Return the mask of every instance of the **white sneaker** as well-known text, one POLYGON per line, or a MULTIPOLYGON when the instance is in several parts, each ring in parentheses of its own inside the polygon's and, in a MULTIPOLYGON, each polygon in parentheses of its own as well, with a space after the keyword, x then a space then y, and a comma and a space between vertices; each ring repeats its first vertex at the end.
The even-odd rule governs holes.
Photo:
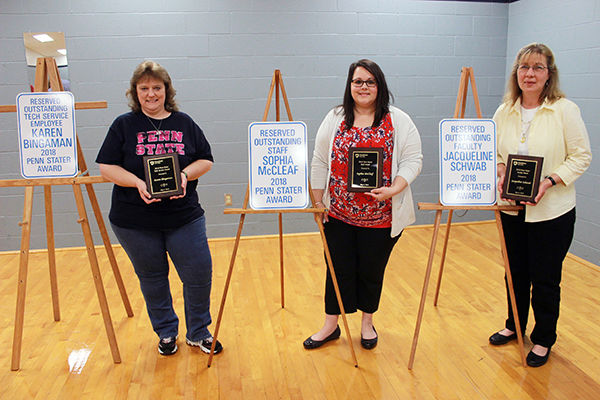
MULTIPOLYGON (((192 341, 187 338, 186 339, 186 344, 193 346, 200 347, 200 349, 204 352, 208 354, 210 354, 213 341, 213 337, 211 335, 211 337, 198 341, 192 341)), ((214 354, 216 354, 220 353, 223 349, 223 347, 219 341, 217 340, 215 345, 214 354)))
POLYGON ((158 347, 158 352, 162 355, 171 355, 176 353, 178 349, 176 342, 177 338, 178 337, 170 337, 166 338, 163 338, 159 340, 158 347))

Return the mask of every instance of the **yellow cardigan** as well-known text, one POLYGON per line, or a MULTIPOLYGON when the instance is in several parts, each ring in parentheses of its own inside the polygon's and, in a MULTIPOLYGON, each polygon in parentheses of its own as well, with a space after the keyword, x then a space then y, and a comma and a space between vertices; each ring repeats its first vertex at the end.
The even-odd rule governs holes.
MULTIPOLYGON (((553 173, 558 175, 564 183, 549 188, 538 204, 534 206, 526 206, 526 222, 537 222, 553 219, 569 211, 575 206, 576 196, 574 182, 590 165, 592 157, 588 134, 579 109, 576 104, 564 97, 552 103, 545 101, 535 115, 530 126, 528 136, 528 143, 529 155, 544 157, 541 179, 553 173)), ((496 110, 493 118, 497 128, 497 162, 506 164, 509 154, 516 154, 521 135, 521 103, 519 98, 514 104, 504 103, 496 110)), ((506 201, 499 200, 497 204, 510 204, 506 201)))

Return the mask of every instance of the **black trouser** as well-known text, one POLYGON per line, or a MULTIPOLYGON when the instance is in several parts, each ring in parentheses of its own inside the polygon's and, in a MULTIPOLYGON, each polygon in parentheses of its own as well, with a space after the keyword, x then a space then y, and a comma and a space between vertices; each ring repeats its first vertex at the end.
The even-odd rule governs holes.
MULTIPOLYGON (((392 228, 369 228, 354 226, 330 217, 328 222, 324 224, 325 233, 345 312, 351 313, 359 309, 367 313, 373 313, 378 309, 382 288, 385 269, 390 255, 394 246, 401 234, 393 238, 389 236, 392 228)), ((327 268, 327 273, 325 293, 325 312, 332 315, 341 313, 337 300, 329 270, 327 268)))
MULTIPOLYGON (((575 221, 575 207, 572 210, 552 220, 530 223, 525 222, 525 211, 521 210, 517 216, 513 216, 502 213, 501 217, 507 249, 521 329, 524 334, 528 318, 531 293, 531 304, 535 319, 535 326, 530 336, 532 343, 547 347, 552 346, 556 340, 556 328, 559 315, 560 295, 560 286, 562 271, 562 265, 573 238, 575 221)), ((514 318, 507 288, 508 308, 508 318, 505 325, 508 330, 516 331, 514 318)))

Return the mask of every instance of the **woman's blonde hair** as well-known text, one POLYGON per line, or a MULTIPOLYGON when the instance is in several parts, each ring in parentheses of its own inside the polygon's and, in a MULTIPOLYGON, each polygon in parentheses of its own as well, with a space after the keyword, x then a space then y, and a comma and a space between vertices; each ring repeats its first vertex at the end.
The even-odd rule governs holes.
POLYGON ((559 87, 559 73, 555 63, 555 58, 550 48, 543 44, 539 43, 531 43, 520 49, 514 61, 504 97, 504 102, 513 104, 522 96, 522 91, 518 84, 518 68, 522 61, 533 54, 539 54, 545 57, 548 70, 548 79, 540 95, 539 99, 541 103, 546 100, 553 102, 565 96, 559 87))
POLYGON ((156 62, 150 60, 146 60, 137 66, 130 81, 130 86, 126 93, 129 98, 129 105, 133 112, 141 112, 141 105, 137 95, 137 84, 142 80, 148 78, 153 78, 162 81, 165 86, 165 102, 164 106, 167 111, 171 112, 178 111, 178 107, 174 99, 176 92, 172 85, 171 79, 166 69, 156 62))

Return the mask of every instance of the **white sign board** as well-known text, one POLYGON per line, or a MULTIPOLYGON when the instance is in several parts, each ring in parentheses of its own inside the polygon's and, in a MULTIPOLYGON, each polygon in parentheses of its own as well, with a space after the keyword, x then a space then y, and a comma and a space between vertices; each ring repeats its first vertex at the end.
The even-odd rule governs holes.
POLYGON ((440 122, 440 200, 442 204, 447 206, 458 205, 494 205, 496 201, 496 134, 494 121, 490 119, 445 119, 440 122))
POLYGON ((307 141, 307 128, 304 122, 295 121, 293 122, 255 122, 249 125, 249 155, 250 207, 254 209, 294 209, 305 208, 309 205, 308 182, 307 141))
POLYGON ((37 92, 35 93, 22 93, 17 96, 17 113, 21 175, 26 178, 73 177, 78 173, 74 110, 74 99, 71 92, 37 92))

